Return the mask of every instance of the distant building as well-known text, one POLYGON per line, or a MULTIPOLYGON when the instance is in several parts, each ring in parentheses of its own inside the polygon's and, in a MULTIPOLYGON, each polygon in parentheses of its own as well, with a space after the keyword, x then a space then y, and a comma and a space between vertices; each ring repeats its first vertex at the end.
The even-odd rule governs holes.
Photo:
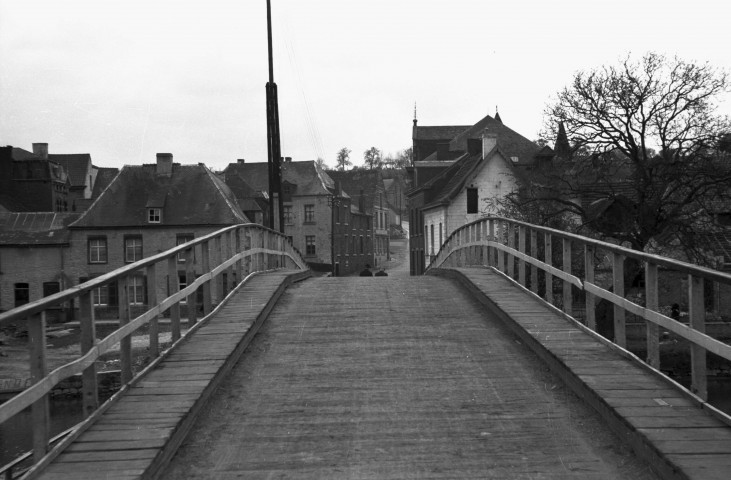
POLYGON ((0 147, 0 201, 3 211, 18 212, 70 212, 69 193, 71 185, 65 169, 56 161, 49 159, 47 144, 36 143, 32 145, 35 152, 32 153, 19 148, 7 147, 0 147))
POLYGON ((351 199, 354 206, 357 206, 360 211, 372 217, 373 259, 370 266, 379 266, 390 259, 390 248, 389 229, 392 219, 383 179, 379 170, 366 170, 358 169, 356 170, 339 171, 333 170, 327 172, 351 199))
MULTIPOLYGON (((75 283, 66 274, 70 253, 70 236, 67 225, 79 218, 79 214, 52 212, 22 212, 0 213, 0 311, 5 311, 39 299, 69 287, 75 283)), ((60 309, 51 309, 49 321, 65 319, 65 312, 60 309)))
MULTIPOLYGON (((157 163, 152 165, 126 166, 117 174, 91 206, 79 219, 69 226, 71 234, 71 253, 66 265, 66 270, 75 283, 80 283, 128 264, 228 226, 250 222, 239 208, 233 194, 222 180, 202 164, 194 165, 174 165, 172 154, 157 154, 157 163)), ((94 302, 99 316, 116 315, 118 302, 115 284, 95 291, 94 302)), ((141 307, 146 302, 145 273, 141 271, 131 279, 128 295, 131 307, 141 307)), ((185 286, 185 259, 179 258, 179 279, 181 286, 185 286)), ((158 296, 163 299, 167 292, 160 291, 158 296)))
POLYGON ((489 213, 485 199, 503 196, 519 188, 521 171, 553 157, 552 149, 542 149, 536 144, 504 125, 498 116, 494 118, 488 115, 470 127, 420 127, 414 118, 412 137, 415 161, 410 169, 412 188, 407 194, 410 212, 410 272, 413 276, 422 274, 433 256, 450 234, 460 227, 489 213), (458 132, 452 139, 445 140, 446 135, 458 132))

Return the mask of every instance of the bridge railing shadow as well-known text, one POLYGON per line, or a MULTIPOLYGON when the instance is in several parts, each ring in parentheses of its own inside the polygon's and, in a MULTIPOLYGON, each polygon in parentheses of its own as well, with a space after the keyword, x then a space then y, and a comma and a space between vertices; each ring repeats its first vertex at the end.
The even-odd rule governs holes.
POLYGON ((726 374, 731 374, 731 345, 714 337, 729 338, 729 319, 720 315, 731 306, 731 275, 715 270, 657 255, 650 254, 570 233, 500 217, 486 217, 457 229, 444 243, 427 269, 477 266, 490 268, 508 277, 535 295, 621 347, 636 352, 652 367, 661 371, 661 343, 668 339, 689 352, 690 375, 689 390, 705 402, 708 396, 708 358, 726 374))
MULTIPOLYGON (((172 347, 181 340, 181 311, 187 311, 188 332, 193 331, 199 314, 205 317, 212 313, 239 284, 258 272, 283 268, 304 270, 308 268, 303 258, 284 235, 256 224, 242 224, 228 227, 128 265, 55 294, 0 314, 0 327, 15 321, 27 321, 29 339, 31 386, 0 406, 0 424, 31 406, 33 441, 32 461, 37 464, 48 459, 50 434, 49 421, 49 396, 55 386, 69 377, 81 374, 84 417, 100 416, 111 401, 99 406, 96 361, 119 345, 122 388, 116 397, 157 364, 165 354, 160 347, 159 317, 169 316, 172 347), (48 310, 75 303, 79 306, 81 355, 76 359, 51 371, 47 372, 46 319, 48 310), (95 295, 105 286, 118 289, 119 327, 103 339, 97 340, 95 324, 95 295), (144 326, 149 330, 149 356, 152 361, 145 369, 133 375, 132 333, 144 326), (146 302, 142 313, 132 318, 130 299, 132 278, 142 274, 146 280, 146 302)), ((0 469, 0 473, 12 478, 12 465, 18 464, 18 460, 0 469)), ((66 444, 75 438, 73 428, 61 443, 66 444)), ((54 450, 64 447, 58 444, 54 450)))

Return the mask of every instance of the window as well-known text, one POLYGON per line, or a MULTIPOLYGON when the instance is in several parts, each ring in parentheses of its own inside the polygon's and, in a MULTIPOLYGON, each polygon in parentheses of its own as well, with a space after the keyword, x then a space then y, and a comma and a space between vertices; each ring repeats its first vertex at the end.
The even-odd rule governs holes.
POLYGON ((30 294, 29 283, 14 283, 14 299, 15 303, 14 306, 17 307, 29 303, 30 294))
POLYGON ((288 205, 284 205, 286 206, 283 206, 283 213, 284 221, 286 225, 292 225, 294 222, 292 210, 292 206, 288 205))
POLYGON ((439 245, 441 246, 443 243, 442 223, 440 221, 439 228, 439 245))
POLYGON ((434 231, 434 227, 433 223, 430 227, 430 234, 431 250, 431 254, 434 255, 435 251, 435 238, 434 231))
POLYGON ((315 236, 309 236, 309 235, 305 237, 305 244, 306 248, 305 250, 305 254, 309 256, 316 255, 316 247, 315 236))
POLYGON ((101 263, 99 264, 107 263, 107 242, 106 237, 92 237, 88 239, 88 263, 101 263))
POLYGON ((315 221, 315 212, 314 205, 309 204, 304 206, 304 223, 314 223, 315 221))
POLYGON ((161 209, 159 208, 149 208, 148 211, 148 223, 161 223, 161 209))
POLYGON ((133 237, 125 237, 124 241, 125 249, 125 262, 130 263, 138 261, 142 259, 142 238, 138 236, 133 237))
POLYGON ((467 194, 467 213, 469 214, 474 213, 478 213, 478 190, 475 188, 467 188, 466 192, 467 194))
POLYGON ((109 297, 109 286, 105 285, 93 290, 92 297, 94 306, 106 306, 110 304, 109 297))
MULTIPOLYGON (((176 246, 178 246, 193 240, 194 238, 193 234, 178 234, 176 237, 176 246)), ((178 253, 178 263, 185 263, 185 253, 186 252, 182 251, 178 253)))
POLYGON ((362 235, 360 237, 360 246, 359 253, 362 254, 364 253, 364 239, 362 235))
POLYGON ((130 305, 143 305, 144 303, 145 292, 144 283, 144 277, 139 275, 129 277, 128 284, 128 300, 130 305))

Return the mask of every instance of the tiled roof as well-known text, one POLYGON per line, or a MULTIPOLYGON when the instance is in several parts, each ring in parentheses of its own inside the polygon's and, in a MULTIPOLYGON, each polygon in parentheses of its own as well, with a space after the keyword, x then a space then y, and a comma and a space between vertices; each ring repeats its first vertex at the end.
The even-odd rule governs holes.
POLYGON ((461 189, 467 177, 477 166, 482 160, 481 153, 470 156, 465 156, 425 184, 424 188, 431 191, 427 198, 425 208, 435 205, 442 204, 452 199, 461 189))
POLYGON ((467 140, 472 138, 476 139, 481 137, 483 131, 487 129, 488 131, 497 135, 497 144, 503 154, 509 157, 517 156, 519 160, 517 165, 529 165, 533 164, 535 155, 540 149, 538 145, 514 131, 489 115, 488 115, 464 131, 454 138, 450 143, 450 150, 468 150, 467 140))
POLYGON ((249 222, 239 208, 233 195, 225 184, 203 165, 184 165, 174 164, 171 177, 156 174, 156 165, 125 166, 79 220, 73 224, 71 228, 91 228, 138 227, 148 225, 146 205, 153 199, 158 203, 163 202, 161 226, 206 225, 220 226, 249 222))
POLYGON ((119 173, 119 169, 115 168, 108 168, 100 167, 98 169, 92 193, 92 199, 98 198, 101 194, 119 173))
POLYGON ((470 127, 469 125, 465 126, 421 126, 417 125, 416 128, 415 139, 420 140, 443 140, 447 141, 451 140, 463 132, 470 127))
POLYGON ((63 166, 69 176, 71 186, 82 186, 86 185, 87 177, 89 175, 91 167, 91 158, 90 154, 49 154, 49 160, 54 161, 63 166))
POLYGON ((79 218, 79 213, 37 212, 24 213, 0 213, 0 245, 7 246, 60 245, 69 243, 69 235, 67 227, 70 223, 79 218))
MULTIPOLYGON (((297 186, 294 195, 327 195, 334 184, 328 175, 317 167, 315 161, 292 161, 281 163, 282 173, 282 182, 286 181, 297 186)), ((230 163, 223 173, 227 181, 237 175, 247 184, 256 191, 269 191, 268 164, 264 162, 248 163, 230 163)))

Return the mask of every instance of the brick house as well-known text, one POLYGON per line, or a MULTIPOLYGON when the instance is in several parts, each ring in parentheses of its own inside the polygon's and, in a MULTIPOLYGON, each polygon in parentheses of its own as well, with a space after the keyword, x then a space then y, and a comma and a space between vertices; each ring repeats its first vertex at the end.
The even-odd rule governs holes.
POLYGON ((437 253, 443 241, 456 229, 489 213, 485 199, 500 197, 519 188, 521 172, 553 158, 553 151, 549 148, 542 149, 536 144, 504 125, 500 118, 488 115, 470 127, 420 127, 415 119, 412 135, 414 144, 415 160, 409 170, 413 187, 407 192, 410 214, 410 274, 422 275, 432 256, 437 253), (457 130, 458 134, 448 141, 435 141, 434 137, 448 135, 457 130))
POLYGON ((381 172, 377 170, 367 170, 358 169, 345 171, 328 171, 328 174, 352 200, 352 204, 362 212, 372 217, 373 261, 369 263, 373 266, 379 266, 390 259, 390 246, 389 227, 393 219, 381 172))
MULTIPOLYGON (((172 154, 158 154, 156 165, 125 166, 82 216, 69 226, 71 239, 71 252, 65 269, 75 283, 79 283, 227 226, 250 222, 236 204, 236 199, 223 181, 202 164, 194 165, 174 164, 172 154)), ((117 312, 117 293, 114 284, 95 291, 94 301, 99 317, 115 316, 117 312)), ((145 280, 143 271, 130 280, 129 296, 131 307, 145 304, 145 280)), ((181 286, 185 284, 185 260, 181 258, 179 274, 181 286)), ((158 297, 163 299, 168 293, 160 290, 158 297)))
POLYGON ((70 211, 69 197, 70 183, 66 170, 57 162, 49 158, 47 144, 33 143, 33 153, 22 149, 9 146, 0 148, 0 205, 3 211, 28 212, 63 212, 70 211))
MULTIPOLYGON (((282 171, 282 188, 284 215, 284 232, 290 239, 294 247, 298 249, 313 270, 333 271, 333 240, 334 213, 333 202, 335 185, 332 179, 312 161, 293 161, 288 156, 281 165, 282 171)), ((242 159, 228 165, 224 172, 224 180, 238 196, 245 192, 241 185, 247 185, 250 192, 269 192, 268 175, 268 164, 264 162, 249 163, 242 159)), ((246 199, 236 197, 238 201, 246 199)))
MULTIPOLYGON (((72 285, 71 281, 65 273, 70 253, 70 237, 67 225, 79 218, 79 214, 51 212, 13 213, 0 213, 0 311, 5 311, 55 293, 72 285)), ((50 321, 61 319, 64 315, 59 308, 51 311, 50 321)))

